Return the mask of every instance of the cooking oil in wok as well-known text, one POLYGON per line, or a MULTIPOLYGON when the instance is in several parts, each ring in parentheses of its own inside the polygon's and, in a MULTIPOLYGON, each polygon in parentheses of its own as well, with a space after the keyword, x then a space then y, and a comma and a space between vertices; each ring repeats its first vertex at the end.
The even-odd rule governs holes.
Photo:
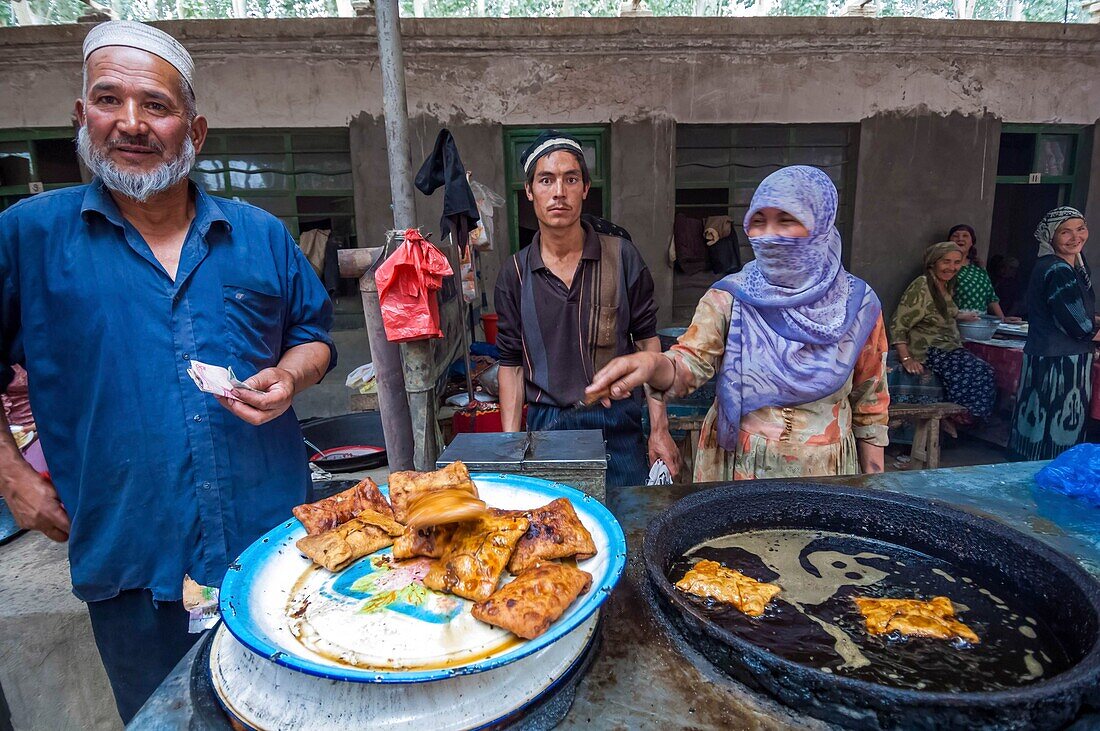
POLYGON ((675 583, 697 560, 711 559, 753 578, 778 584, 783 591, 770 603, 763 617, 751 618, 730 606, 685 595, 711 620, 735 634, 786 659, 840 675, 896 687, 932 691, 957 692, 993 691, 1015 688, 1059 673, 1071 663, 1052 632, 999 587, 986 587, 948 563, 893 544, 848 535, 819 531, 783 529, 739 533, 713 540, 693 548, 670 568, 669 580, 675 583), (973 629, 982 640, 978 644, 913 637, 870 635, 852 599, 858 597, 930 599, 935 596, 948 596, 955 605, 957 618, 973 629))

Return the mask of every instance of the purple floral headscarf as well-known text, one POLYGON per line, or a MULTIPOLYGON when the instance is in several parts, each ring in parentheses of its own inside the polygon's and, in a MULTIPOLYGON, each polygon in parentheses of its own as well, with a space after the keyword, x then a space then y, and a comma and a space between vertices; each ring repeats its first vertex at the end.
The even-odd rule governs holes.
POLYGON ((881 314, 880 300, 866 283, 847 272, 841 264, 841 238, 834 225, 839 198, 835 187, 825 172, 810 166, 790 166, 771 174, 759 185, 743 222, 746 232, 752 215, 764 207, 782 209, 797 218, 811 233, 806 239, 772 236, 749 238, 756 258, 741 271, 716 283, 713 287, 733 294, 734 301, 721 377, 718 386, 718 443, 728 451, 735 451, 742 416, 767 406, 793 406, 813 402, 839 390, 848 378, 865 343, 881 314))

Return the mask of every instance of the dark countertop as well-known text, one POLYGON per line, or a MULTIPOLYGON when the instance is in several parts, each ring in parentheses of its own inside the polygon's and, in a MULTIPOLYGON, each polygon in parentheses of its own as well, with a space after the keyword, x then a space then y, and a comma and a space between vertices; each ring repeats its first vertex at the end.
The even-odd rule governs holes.
MULTIPOLYGON (((644 530, 651 518, 680 498, 705 486, 609 488, 609 506, 623 527, 630 550, 625 575, 604 609, 602 649, 577 689, 575 702, 559 728, 640 729, 690 728, 695 729, 827 729, 824 723, 798 714, 728 678, 677 638, 674 630, 648 608, 642 592, 648 592, 640 552, 644 530)), ((1034 490, 1034 475, 1044 463, 1020 463, 813 480, 900 492, 941 500, 1000 521, 1041 539, 1080 562, 1088 570, 1100 578, 1100 511, 1065 497, 1034 490)), ((133 729, 187 728, 192 716, 188 683, 195 652, 185 657, 131 725, 133 729)), ((1083 718, 1073 729, 1092 727, 1098 717, 1083 718)))

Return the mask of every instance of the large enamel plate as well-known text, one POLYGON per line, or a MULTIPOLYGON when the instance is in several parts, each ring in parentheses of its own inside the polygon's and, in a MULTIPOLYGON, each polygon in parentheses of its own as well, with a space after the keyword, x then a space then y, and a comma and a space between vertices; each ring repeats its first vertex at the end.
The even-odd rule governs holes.
POLYGON ((528 642, 472 618, 470 601, 426 589, 421 583, 428 561, 424 559, 395 563, 386 548, 335 574, 314 566, 293 544, 306 533, 297 518, 277 526, 244 551, 225 576, 220 596, 222 618, 228 630, 246 647, 278 664, 311 675, 338 680, 375 683, 417 683, 482 672, 512 663, 554 643, 582 623, 603 604, 623 572, 627 546, 621 527, 609 511, 595 499, 569 486, 522 475, 472 475, 482 499, 493 508, 532 509, 561 497, 568 498, 599 550, 595 557, 576 563, 593 577, 592 586, 541 636, 528 642))

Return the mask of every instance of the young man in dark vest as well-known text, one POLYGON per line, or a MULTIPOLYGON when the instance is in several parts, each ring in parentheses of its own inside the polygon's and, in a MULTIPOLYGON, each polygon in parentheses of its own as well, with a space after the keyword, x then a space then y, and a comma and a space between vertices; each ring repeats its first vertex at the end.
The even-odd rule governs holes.
POLYGON ((605 407, 573 408, 596 372, 614 357, 641 349, 659 351, 652 278, 638 250, 626 238, 598 234, 591 225, 581 220, 582 205, 589 192, 590 178, 580 142, 567 134, 547 129, 522 153, 527 197, 533 204, 540 227, 532 242, 506 262, 495 285, 495 307, 499 317, 500 397, 504 430, 520 431, 524 403, 528 405, 527 424, 528 430, 598 429, 603 432, 608 451, 607 486, 643 485, 652 459, 662 458, 675 470, 680 458, 669 435, 664 404, 649 399, 651 430, 648 456, 641 421, 643 394, 605 407))

